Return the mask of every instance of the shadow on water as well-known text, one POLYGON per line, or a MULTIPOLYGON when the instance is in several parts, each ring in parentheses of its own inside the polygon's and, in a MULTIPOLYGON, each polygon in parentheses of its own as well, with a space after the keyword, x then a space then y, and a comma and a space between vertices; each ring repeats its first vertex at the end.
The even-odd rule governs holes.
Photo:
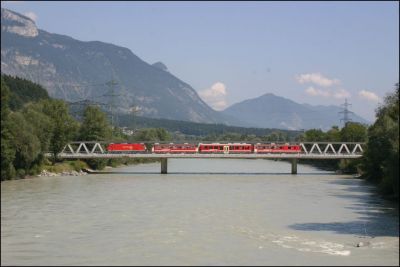
MULTIPOLYGON (((291 175, 293 174, 290 173, 285 173, 279 172, 281 173, 267 172, 168 172, 167 176, 172 174, 175 175, 274 175, 272 176, 280 175, 284 176, 291 175)), ((89 174, 122 174, 120 175, 129 174, 138 174, 142 175, 143 174, 151 175, 158 174, 162 174, 159 172, 109 172, 102 171, 98 172, 92 172, 89 174)), ((337 175, 338 174, 330 173, 319 173, 312 172, 308 173, 302 173, 294 174, 293 175, 310 176, 333 175, 337 175)))
MULTIPOLYGON (((169 173, 165 176, 172 175, 275 175, 273 176, 280 175, 285 176, 289 175, 293 175, 289 172, 290 173, 286 173, 258 172, 205 172, 167 172, 169 173)), ((130 174, 151 175, 160 174, 160 172, 114 172, 101 171, 97 172, 90 172, 90 174, 117 174, 121 175, 130 174)), ((323 176, 332 175, 338 175, 334 173, 325 173, 327 172, 319 173, 313 172, 311 173, 299 173, 296 175, 309 176, 318 176, 325 175, 323 176)))
POLYGON ((357 220, 345 222, 313 223, 315 222, 306 223, 292 224, 289 227, 295 230, 308 231, 332 231, 339 234, 348 234, 373 237, 378 236, 386 236, 399 237, 399 214, 398 205, 395 203, 387 201, 377 194, 374 187, 368 185, 365 181, 354 179, 339 179, 329 182, 332 184, 346 186, 341 189, 335 194, 330 194, 331 197, 346 198, 356 202, 344 208, 352 210, 357 214, 360 214, 357 220))

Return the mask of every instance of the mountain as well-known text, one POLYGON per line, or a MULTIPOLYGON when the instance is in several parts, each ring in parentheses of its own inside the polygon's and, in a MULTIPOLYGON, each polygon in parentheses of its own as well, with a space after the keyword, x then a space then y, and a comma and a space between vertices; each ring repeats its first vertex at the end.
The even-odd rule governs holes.
POLYGON ((145 62, 126 48, 98 41, 83 42, 64 35, 50 33, 37 28, 34 21, 27 17, 7 9, 1 8, 1 69, 2 73, 27 79, 39 84, 46 88, 50 96, 70 101, 79 101, 87 99, 104 103, 115 106, 117 112, 129 112, 134 105, 140 111, 140 115, 155 118, 162 118, 198 122, 236 124, 236 120, 216 111, 211 108, 201 99, 193 88, 170 73, 164 63, 158 62, 152 65, 145 62))
POLYGON ((168 71, 168 69, 166 65, 164 63, 160 62, 155 62, 157 63, 153 63, 152 66, 164 71, 168 71))
MULTIPOLYGON (((300 104, 288 99, 268 93, 253 99, 249 99, 233 105, 224 110, 223 113, 237 118, 250 124, 255 127, 276 128, 293 130, 317 128, 324 130, 328 130, 334 125, 340 125, 340 119, 341 117, 339 113, 343 109, 339 107, 331 105, 332 106, 314 106, 307 104, 300 104)), ((364 123, 368 123, 366 120, 355 114, 352 114, 351 119, 354 121, 364 123)))

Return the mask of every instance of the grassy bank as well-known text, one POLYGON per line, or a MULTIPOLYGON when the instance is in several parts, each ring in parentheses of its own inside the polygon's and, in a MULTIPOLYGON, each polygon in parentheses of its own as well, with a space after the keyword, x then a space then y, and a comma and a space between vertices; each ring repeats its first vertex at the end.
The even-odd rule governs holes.
POLYGON ((100 168, 94 168, 84 161, 80 160, 66 160, 62 162, 56 163, 54 165, 46 164, 42 166, 41 171, 45 170, 49 172, 56 173, 70 172, 74 171, 78 172, 83 171, 90 169, 97 170, 101 170, 108 166, 114 168, 124 166, 134 165, 146 163, 158 162, 160 159, 145 159, 137 158, 133 159, 129 158, 122 158, 120 159, 111 159, 105 160, 105 166, 101 165, 100 168))

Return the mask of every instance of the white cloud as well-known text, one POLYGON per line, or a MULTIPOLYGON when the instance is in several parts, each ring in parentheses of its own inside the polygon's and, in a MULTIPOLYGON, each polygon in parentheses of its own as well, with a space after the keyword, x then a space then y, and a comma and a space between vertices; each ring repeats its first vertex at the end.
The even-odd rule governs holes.
POLYGON ((337 91, 333 93, 333 97, 339 99, 347 98, 351 97, 351 95, 347 90, 343 89, 338 89, 337 91))
POLYGON ((308 74, 304 74, 296 75, 295 78, 300 84, 309 83, 313 83, 320 86, 327 87, 338 84, 341 82, 337 79, 330 79, 326 77, 319 73, 310 73, 308 74))
POLYGON ((378 102, 380 100, 379 96, 378 96, 374 93, 370 91, 364 90, 360 90, 362 91, 359 91, 358 95, 362 98, 366 99, 373 102, 378 102))
POLYGON ((216 110, 222 110, 227 107, 226 95, 227 95, 226 87, 222 82, 218 82, 213 84, 210 88, 200 91, 199 92, 200 97, 208 104, 213 108, 216 110))
POLYGON ((335 90, 327 89, 329 90, 323 89, 324 90, 313 88, 315 87, 309 86, 305 91, 308 95, 313 96, 320 96, 328 98, 328 97, 332 97, 338 99, 348 98, 352 96, 351 95, 348 91, 344 89, 339 89, 335 90))
POLYGON ((37 19, 37 16, 34 12, 30 11, 29 12, 25 12, 24 15, 29 18, 33 20, 35 23, 37 19))
POLYGON ((309 95, 313 96, 317 96, 330 97, 331 95, 330 91, 320 90, 321 89, 316 89, 312 86, 308 88, 304 91, 309 95))

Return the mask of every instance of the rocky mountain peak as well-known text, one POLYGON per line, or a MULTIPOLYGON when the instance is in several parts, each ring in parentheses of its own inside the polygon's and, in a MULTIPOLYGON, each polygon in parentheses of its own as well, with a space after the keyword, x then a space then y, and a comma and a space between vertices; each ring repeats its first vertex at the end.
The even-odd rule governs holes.
POLYGON ((1 30, 5 32, 13 33, 24 37, 36 37, 38 34, 38 30, 33 20, 27 17, 7 9, 1 8, 1 30))
POLYGON ((118 95, 115 99, 117 113, 129 113, 132 106, 140 107, 140 115, 148 117, 211 123, 235 123, 235 119, 217 112, 212 109, 200 98, 192 87, 169 72, 165 64, 158 62, 152 65, 142 60, 127 48, 112 44, 96 41, 86 42, 74 39, 68 36, 47 32, 41 29, 37 29, 34 22, 25 16, 9 10, 2 9, 1 24, 2 28, 1 49, 1 70, 4 74, 16 76, 36 82, 46 88, 51 97, 62 99, 73 102, 85 100, 93 100, 105 103, 110 103, 110 87, 107 83, 113 76, 118 84, 116 88, 118 95), (97 84, 97 86, 90 86, 90 84, 97 84))
POLYGON ((163 63, 159 61, 160 62, 153 63, 152 66, 162 70, 164 71, 168 71, 168 70, 167 66, 163 63))

